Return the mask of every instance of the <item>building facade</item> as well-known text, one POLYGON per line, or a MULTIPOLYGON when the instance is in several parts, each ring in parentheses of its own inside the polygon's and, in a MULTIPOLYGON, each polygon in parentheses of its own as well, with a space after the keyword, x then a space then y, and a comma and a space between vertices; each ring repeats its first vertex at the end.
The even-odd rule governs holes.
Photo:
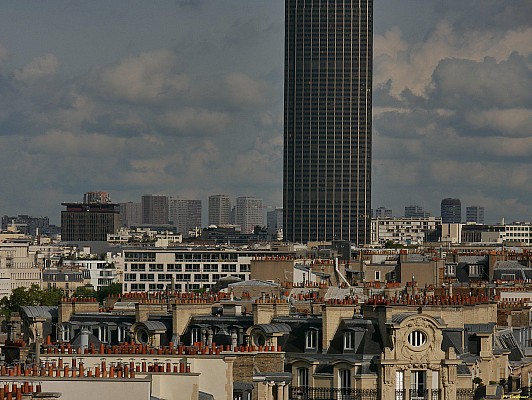
POLYGON ((441 218, 435 217, 430 217, 426 218, 377 218, 372 220, 372 244, 378 244, 383 245, 389 242, 396 244, 409 245, 417 245, 425 242, 426 234, 436 230, 441 223, 441 218))
POLYGON ((243 233, 252 233, 256 226, 262 227, 264 223, 263 210, 263 203, 262 199, 251 197, 239 197, 236 199, 235 224, 240 226, 243 233))
POLYGON ((142 209, 142 223, 152 225, 165 225, 169 223, 168 214, 168 197, 163 195, 143 195, 141 199, 142 209))
POLYGON ((393 216, 393 212, 392 210, 385 207, 379 207, 374 211, 375 215, 374 214, 375 218, 392 218, 393 216))
POLYGON ((446 198, 441 201, 441 213, 442 223, 461 223, 461 201, 458 199, 450 198, 446 198))
POLYGON ((283 228, 283 209, 278 208, 267 212, 267 228, 269 233, 274 234, 278 232, 282 232, 283 228))
POLYGON ((118 204, 108 203, 61 203, 67 208, 61 212, 61 239, 64 241, 107 241, 107 234, 117 233, 120 225, 120 212, 118 204))
POLYGON ((119 263, 124 265, 117 265, 117 270, 124 270, 124 277, 123 288, 124 292, 160 292, 168 289, 180 291, 188 291, 211 288, 218 280, 231 276, 247 281, 250 277, 250 265, 252 259, 270 257, 288 257, 293 253, 282 253, 274 251, 253 251, 239 250, 229 251, 218 248, 211 249, 179 250, 149 250, 133 249, 124 251, 124 256, 119 263))
POLYGON ((188 232, 197 228, 201 228, 202 210, 202 204, 201 200, 178 199, 169 197, 168 202, 168 218, 170 223, 177 227, 177 230, 185 237, 189 237, 188 232))
POLYGON ((294 242, 303 242, 325 240, 345 240, 360 244, 370 242, 371 209, 372 51, 373 0, 336 0, 332 1, 312 0, 287 0, 285 14, 285 79, 284 174, 283 198, 284 220, 284 239, 294 242))
POLYGON ((474 206, 470 206, 466 207, 466 221, 467 223, 471 223, 484 224, 484 207, 483 207, 476 205, 472 205, 474 206))
POLYGON ((128 202, 124 203, 119 203, 120 213, 120 226, 124 227, 128 227, 135 226, 142 224, 142 204, 137 202, 128 202))
POLYGON ((425 211, 422 206, 416 205, 408 205, 410 206, 405 206, 405 215, 404 213, 405 218, 427 218, 431 216, 430 212, 425 211))
POLYGON ((224 225, 228 225, 232 223, 231 218, 231 202, 230 197, 222 194, 218 194, 209 196, 208 213, 208 224, 217 226, 224 225))

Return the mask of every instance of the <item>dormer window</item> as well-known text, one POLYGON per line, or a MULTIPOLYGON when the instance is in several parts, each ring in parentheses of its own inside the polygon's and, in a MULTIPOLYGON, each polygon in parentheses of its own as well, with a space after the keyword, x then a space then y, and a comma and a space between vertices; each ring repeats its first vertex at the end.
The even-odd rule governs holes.
POLYGON ((317 349, 318 339, 318 331, 313 329, 306 332, 305 350, 306 349, 311 350, 315 350, 317 349))
POLYGON ((344 334, 344 350, 354 350, 355 348, 355 332, 351 331, 345 331, 344 334))
POLYGON ((201 342, 202 337, 201 332, 201 328, 197 327, 193 327, 190 332, 191 344, 192 345, 193 345, 198 342, 201 342))

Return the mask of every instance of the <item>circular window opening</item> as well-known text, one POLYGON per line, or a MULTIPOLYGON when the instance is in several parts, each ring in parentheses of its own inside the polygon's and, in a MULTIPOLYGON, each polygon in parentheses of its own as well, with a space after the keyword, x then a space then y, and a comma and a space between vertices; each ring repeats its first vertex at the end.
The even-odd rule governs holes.
POLYGON ((264 346, 266 343, 266 339, 264 335, 260 333, 257 333, 254 338, 255 340, 255 344, 258 346, 264 346))
POLYGON ((416 330, 417 331, 412 331, 408 336, 408 342, 411 346, 416 347, 420 347, 424 345, 426 343, 427 339, 426 335, 424 332, 416 330))
POLYGON ((137 333, 137 340, 142 344, 147 344, 149 340, 149 336, 147 331, 143 330, 139 330, 137 333))

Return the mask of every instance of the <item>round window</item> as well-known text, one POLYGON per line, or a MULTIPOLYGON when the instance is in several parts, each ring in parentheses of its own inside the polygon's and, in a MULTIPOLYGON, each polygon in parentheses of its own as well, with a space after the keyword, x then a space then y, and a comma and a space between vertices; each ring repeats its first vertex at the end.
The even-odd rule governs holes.
POLYGON ((424 345, 426 343, 427 339, 426 335, 423 331, 415 330, 417 331, 412 331, 408 336, 408 342, 411 346, 416 347, 420 347, 424 345))

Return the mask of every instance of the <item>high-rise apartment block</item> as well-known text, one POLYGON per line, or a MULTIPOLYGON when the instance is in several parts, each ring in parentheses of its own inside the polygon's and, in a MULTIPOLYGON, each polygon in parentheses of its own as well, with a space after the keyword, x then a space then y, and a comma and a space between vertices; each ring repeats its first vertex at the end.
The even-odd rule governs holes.
POLYGON ((466 207, 466 221, 467 223, 471 223, 484 224, 484 207, 483 207, 476 205, 472 205, 474 206, 470 206, 466 207))
POLYGON ((124 227, 128 227, 136 226, 142 224, 142 204, 138 202, 128 202, 124 203, 119 203, 120 213, 120 226, 124 227))
POLYGON ((361 244, 370 242, 371 208, 372 80, 373 0, 286 0, 285 27, 284 179, 283 198, 285 240, 303 242, 319 240, 343 240, 361 244))
POLYGON ((264 222, 263 211, 263 203, 262 199, 251 197, 238 197, 236 200, 235 223, 241 227, 241 232, 246 233, 252 233, 256 225, 262 227, 264 222))
POLYGON ((277 208, 275 209, 267 212, 267 227, 268 231, 270 234, 274 234, 278 232, 283 230, 283 209, 281 208, 277 208))
POLYGON ((190 231, 201 227, 202 211, 202 204, 201 200, 178 199, 170 197, 168 200, 168 217, 170 223, 177 227, 178 231, 185 237, 188 237, 189 230, 190 231))
POLYGON ((375 218, 392 218, 393 216, 393 212, 392 210, 385 207, 380 207, 375 210, 375 218))
POLYGON ((441 201, 441 213, 442 223, 461 223, 461 202, 459 199, 451 198, 446 198, 441 201))
POLYGON ((168 197, 163 195, 143 195, 141 199, 142 209, 142 223, 152 225, 165 225, 169 223, 168 212, 168 197))
POLYGON ((427 218, 431 217, 431 216, 430 212, 425 211, 422 206, 416 205, 408 205, 410 206, 405 206, 405 218, 427 218))
POLYGON ((105 202, 98 201, 86 202, 86 201, 95 200, 86 194, 83 203, 61 203, 67 209, 61 212, 61 239, 64 241, 107 241, 107 234, 117 233, 120 224, 120 212, 118 204, 111 203, 108 196, 105 202))
POLYGON ((211 225, 222 226, 231 224, 231 201, 229 197, 221 194, 209 196, 208 211, 208 224, 211 225))

